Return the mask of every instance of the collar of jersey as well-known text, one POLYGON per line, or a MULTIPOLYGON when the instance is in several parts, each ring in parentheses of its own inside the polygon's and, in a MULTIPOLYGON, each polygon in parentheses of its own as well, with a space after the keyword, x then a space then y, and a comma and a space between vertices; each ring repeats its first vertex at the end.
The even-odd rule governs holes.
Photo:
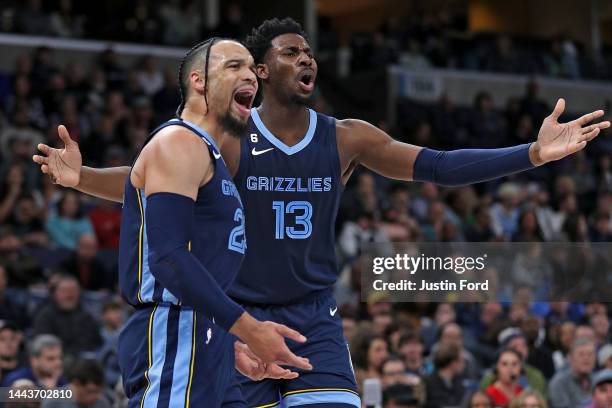
POLYGON ((195 124, 186 120, 182 119, 173 119, 170 121, 178 122, 182 122, 190 127, 195 132, 200 136, 205 139, 208 143, 212 145, 217 152, 221 152, 217 145, 214 139, 205 131, 195 124))
POLYGON ((309 126, 306 133, 300 142, 292 146, 288 146, 270 132, 266 127, 259 116, 256 108, 251 108, 251 116, 256 126, 262 134, 270 143, 288 155, 292 155, 299 152, 309 144, 313 137, 316 129, 317 121, 317 113, 309 108, 309 126))

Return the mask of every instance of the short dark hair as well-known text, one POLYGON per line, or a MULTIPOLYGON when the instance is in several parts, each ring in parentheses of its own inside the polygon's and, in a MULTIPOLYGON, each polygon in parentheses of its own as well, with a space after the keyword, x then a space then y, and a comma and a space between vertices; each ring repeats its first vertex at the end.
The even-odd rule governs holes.
POLYGON ((450 344, 444 343, 438 343, 433 358, 433 362, 436 369, 443 369, 449 366, 460 358, 461 351, 457 344, 451 343, 450 344))
POLYGON ((423 341, 419 333, 413 330, 414 331, 408 331, 403 334, 400 338, 399 342, 398 343, 398 347, 401 348, 404 344, 417 342, 423 344, 423 341))
POLYGON ((244 44, 251 53, 256 64, 262 63, 268 50, 271 48, 271 41, 278 36, 285 34, 297 34, 307 39, 307 37, 300 24, 291 18, 287 17, 283 19, 274 18, 266 20, 260 25, 252 30, 251 34, 247 36, 244 44))
POLYGON ((83 359, 75 362, 73 366, 68 371, 68 377, 70 381, 78 381, 81 385, 92 384, 101 386, 105 384, 104 371, 99 362, 91 359, 83 359))

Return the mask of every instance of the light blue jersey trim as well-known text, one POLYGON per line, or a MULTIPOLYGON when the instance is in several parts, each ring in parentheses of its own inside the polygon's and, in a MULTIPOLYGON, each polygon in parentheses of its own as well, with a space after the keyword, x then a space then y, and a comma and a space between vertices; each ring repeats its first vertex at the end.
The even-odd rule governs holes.
POLYGON ((152 342, 152 364, 148 371, 148 376, 150 387, 143 402, 143 407, 156 407, 157 405, 160 392, 161 379, 166 356, 167 325, 168 321, 169 308, 157 308, 153 317, 153 323, 151 340, 152 342))
POLYGON ((173 370, 173 374, 171 392, 170 396, 169 407, 185 407, 186 391, 188 386, 191 363, 192 344, 193 336, 192 337, 194 311, 181 309, 179 319, 178 345, 173 370))
POLYGON ((288 146, 270 132, 263 123, 257 112, 256 108, 251 108, 251 116, 257 128, 268 141, 276 147, 288 155, 292 155, 302 150, 308 146, 314 135, 317 124, 317 113, 309 108, 309 127, 304 137, 300 142, 293 146, 288 146))
POLYGON ((337 403, 353 405, 357 408, 361 408, 361 401, 359 397, 353 393, 344 391, 315 391, 313 392, 307 392, 289 395, 283 398, 282 406, 286 408, 297 406, 312 404, 331 403, 337 403))
POLYGON ((179 119, 171 119, 168 123, 178 123, 182 122, 192 128, 197 134, 203 138, 213 146, 217 152, 221 152, 215 141, 208 133, 194 123, 185 120, 179 119))
MULTIPOLYGON (((153 301, 154 290, 155 286, 155 279, 149 267, 149 253, 147 233, 146 222, 146 215, 144 218, 142 252, 143 250, 142 263, 142 273, 141 296, 143 302, 149 302, 153 301)), ((137 193, 141 195, 142 209, 144 214, 146 214, 147 199, 144 193, 144 190, 138 189, 137 193)))

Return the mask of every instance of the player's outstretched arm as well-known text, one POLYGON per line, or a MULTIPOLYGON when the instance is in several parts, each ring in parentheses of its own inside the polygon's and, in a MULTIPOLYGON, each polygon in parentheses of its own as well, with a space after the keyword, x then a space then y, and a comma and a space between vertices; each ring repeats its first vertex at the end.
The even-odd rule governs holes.
POLYGON ((220 326, 236 335, 248 345, 251 351, 266 363, 277 361, 300 368, 310 369, 309 360, 293 355, 285 344, 284 337, 303 342, 305 338, 298 333, 284 326, 269 322, 260 322, 252 317, 240 306, 228 297, 205 266, 188 250, 188 244, 193 238, 195 201, 200 187, 212 177, 211 158, 200 138, 184 128, 165 128, 143 150, 132 174, 132 182, 137 187, 144 182, 145 197, 147 197, 145 214, 147 239, 149 247, 149 266, 156 279, 185 305, 190 306, 220 326))
POLYGON ((490 180, 533 168, 551 161, 557 160, 583 149, 587 143, 599 135, 600 131, 610 126, 610 121, 605 121, 590 125, 589 123, 605 114, 600 110, 592 112, 568 123, 559 123, 558 119, 565 109, 565 101, 560 99, 552 113, 544 121, 539 131, 538 139, 533 143, 498 149, 463 149, 451 151, 438 151, 395 141, 383 131, 366 122, 354 120, 339 121, 337 129, 344 157, 352 164, 361 164, 386 177, 402 180, 430 181, 440 185, 457 186, 490 180))
POLYGON ((79 148, 78 143, 72 140, 65 126, 61 124, 58 128, 58 135, 65 145, 63 149, 53 148, 44 144, 39 144, 38 149, 42 155, 33 155, 33 161, 41 166, 41 171, 49 176, 54 183, 67 187, 74 188, 86 194, 116 202, 122 202, 125 180, 130 171, 130 167, 122 167, 99 169, 82 166, 82 158, 79 148))

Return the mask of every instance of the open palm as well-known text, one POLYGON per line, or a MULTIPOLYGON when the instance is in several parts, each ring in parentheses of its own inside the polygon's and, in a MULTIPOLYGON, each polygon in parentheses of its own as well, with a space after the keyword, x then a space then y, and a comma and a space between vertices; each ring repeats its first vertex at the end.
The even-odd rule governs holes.
POLYGON ((64 142, 64 149, 53 148, 44 144, 38 144, 38 150, 43 154, 33 156, 34 162, 41 165, 41 172, 49 175, 53 183, 61 185, 65 187, 74 187, 78 185, 80 180, 80 172, 82 164, 82 157, 79 148, 78 143, 71 139, 69 134, 64 124, 57 127, 60 139, 64 142))
POLYGON ((589 142, 599 135, 600 131, 610 126, 610 121, 605 121, 590 125, 587 125, 594 120, 604 115, 603 111, 599 110, 586 114, 579 118, 570 122, 564 123, 559 123, 558 119, 565 109, 565 103, 564 99, 559 99, 552 113, 544 120, 539 132, 537 142, 538 153, 541 164, 551 161, 558 160, 564 157, 582 150, 589 142))

